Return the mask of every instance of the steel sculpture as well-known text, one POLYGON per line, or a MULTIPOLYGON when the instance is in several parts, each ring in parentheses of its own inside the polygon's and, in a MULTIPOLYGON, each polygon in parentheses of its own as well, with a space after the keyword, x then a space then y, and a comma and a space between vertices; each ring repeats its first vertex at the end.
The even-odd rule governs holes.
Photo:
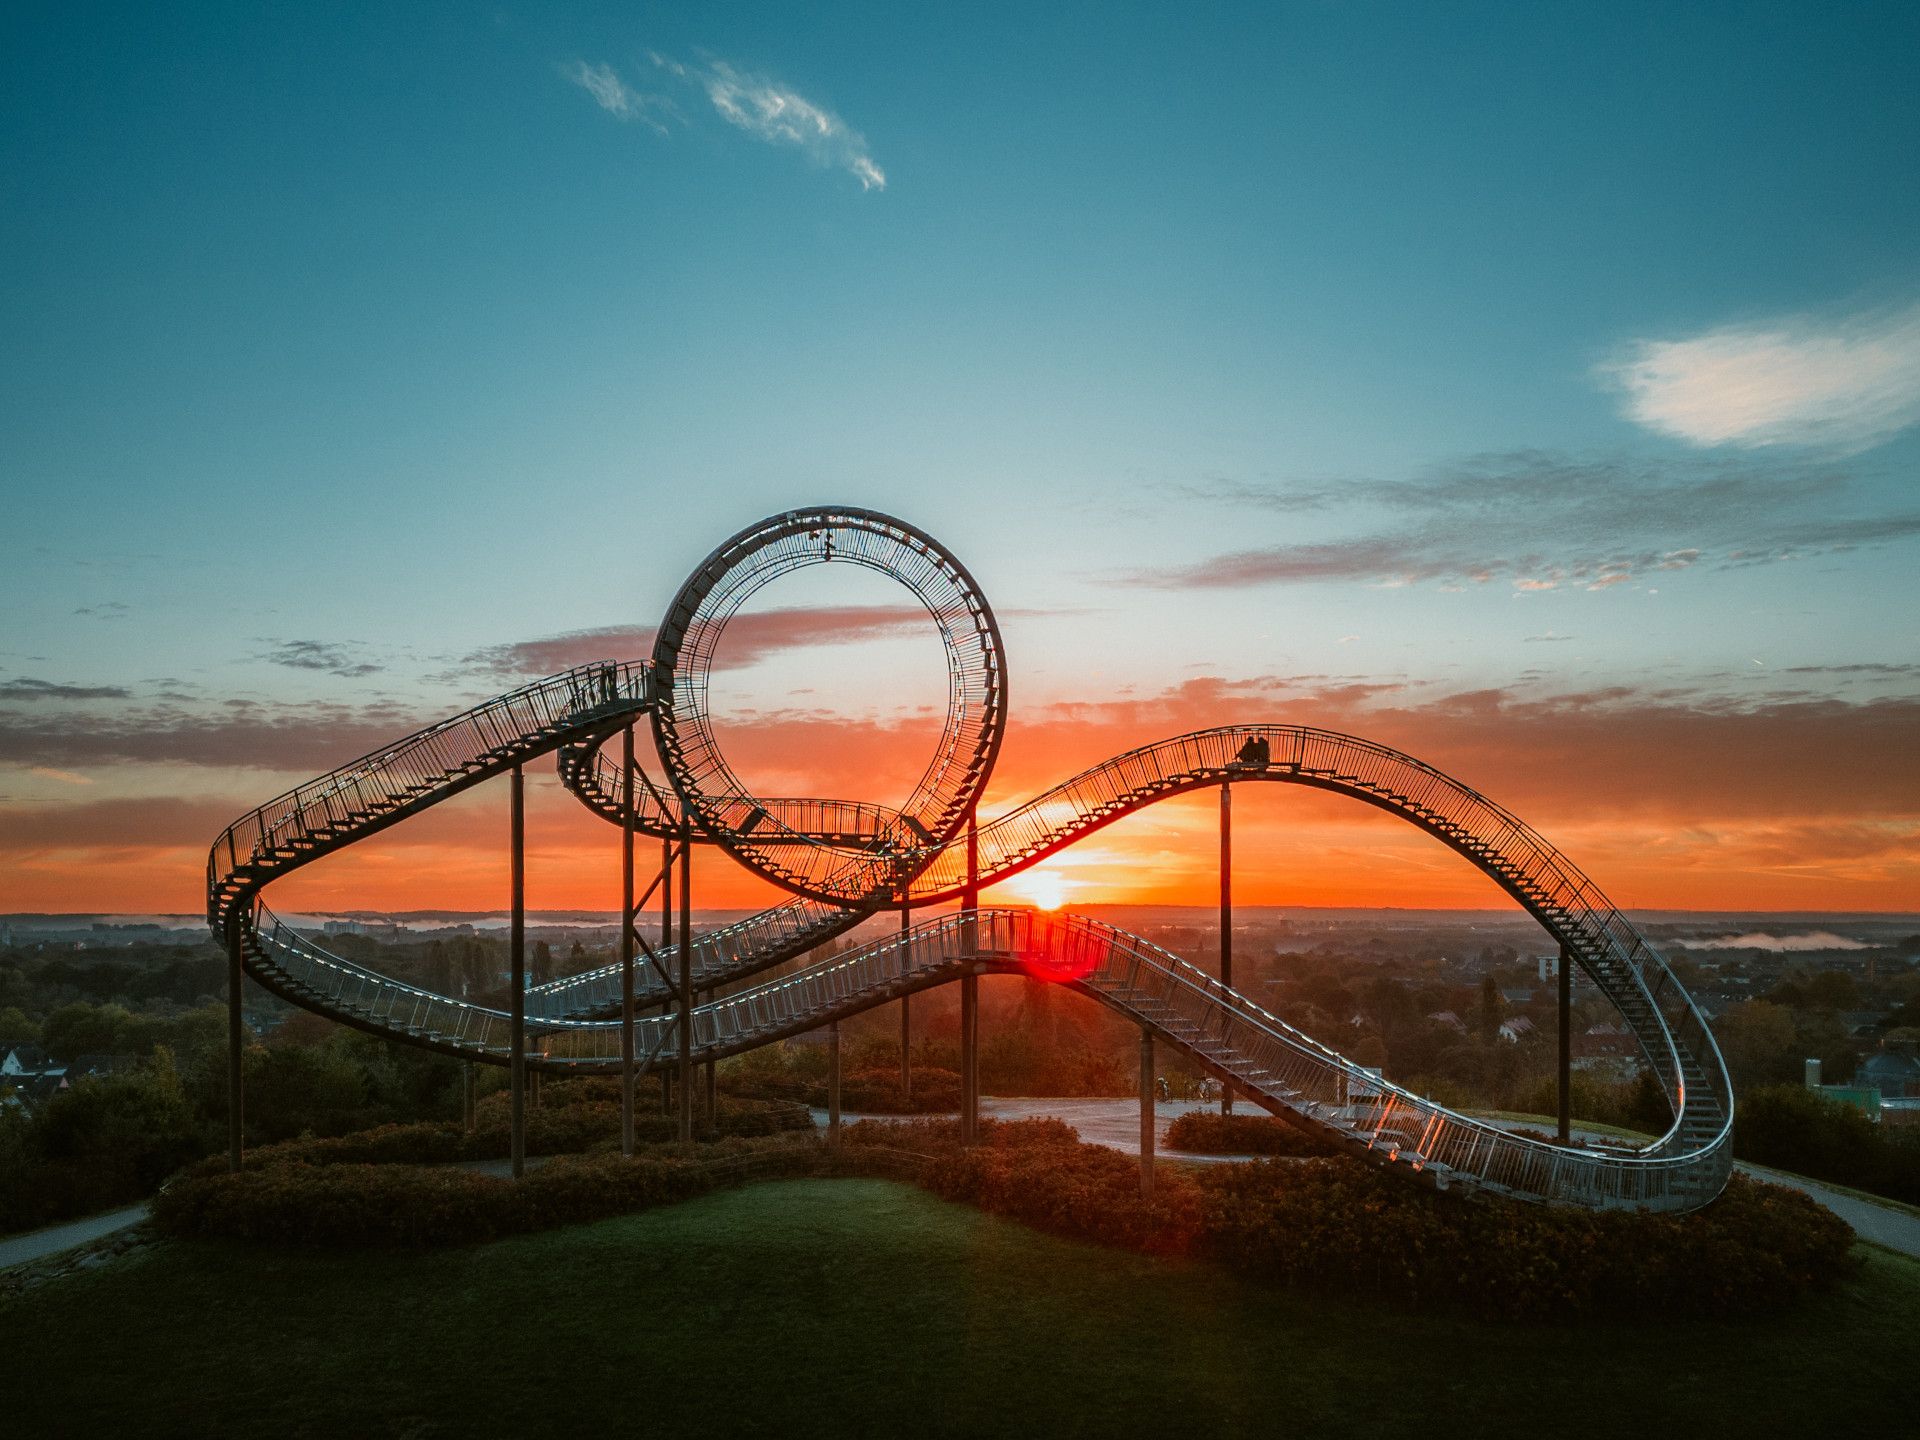
MULTIPOLYGON (((634 1077, 678 1059, 680 1126, 690 1133, 694 1067, 755 1048, 952 981, 963 982, 963 1127, 976 1111, 973 992, 980 974, 1017 972, 1051 978, 1102 1001, 1142 1028, 1144 1064, 1156 1042, 1183 1054, 1251 1101, 1422 1184, 1590 1207, 1686 1211, 1713 1200, 1731 1172, 1732 1086, 1711 1032, 1663 957, 1564 855, 1509 811, 1428 765, 1365 739, 1297 725, 1230 726, 1184 734, 1116 756, 989 820, 975 818, 1005 730, 1005 662, 993 613, 963 565, 931 537, 892 517, 850 507, 785 512, 739 533, 708 556, 673 598, 650 660, 582 665, 472 708, 294 789, 234 822, 215 842, 208 864, 208 924, 229 951, 235 1051, 241 971, 291 1003, 383 1036, 474 1061, 544 1072, 624 1074, 629 1117, 634 1077), (1492 878, 1555 938, 1563 955, 1620 1009, 1675 1115, 1667 1132, 1642 1148, 1582 1148, 1524 1137, 1381 1080, 1214 977, 1137 936, 1090 918, 978 906, 978 893, 1149 803, 1198 789, 1222 789, 1222 911, 1230 907, 1228 787, 1255 783, 1307 785, 1367 802, 1429 832, 1492 878), (515 984, 507 1012, 409 985, 330 952, 270 912, 261 894, 271 881, 498 775, 553 754, 565 788, 624 833, 626 913, 619 962, 529 987, 515 984), (906 804, 755 796, 726 762, 707 704, 708 672, 727 623, 761 586, 807 565, 860 564, 901 582, 929 612, 949 660, 948 712, 939 745, 906 804), (713 845, 793 898, 736 924, 692 934, 689 860, 693 844, 713 845), (733 988, 893 908, 902 915, 898 931, 774 980, 733 988), (635 835, 660 842, 660 871, 637 899, 631 869, 635 835), (665 783, 627 758, 637 724, 651 725, 665 783), (659 893, 660 942, 649 943, 638 922, 659 893)), ((515 825, 515 937, 521 936, 519 828, 515 825)), ((236 1164, 240 1097, 232 1094, 236 1164)))

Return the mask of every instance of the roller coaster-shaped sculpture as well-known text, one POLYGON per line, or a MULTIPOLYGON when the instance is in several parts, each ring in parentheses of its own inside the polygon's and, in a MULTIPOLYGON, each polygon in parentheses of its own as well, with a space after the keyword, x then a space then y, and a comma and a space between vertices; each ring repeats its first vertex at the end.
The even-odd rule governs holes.
POLYGON ((236 821, 214 842, 208 866, 209 924, 239 969, 293 1004, 393 1039, 476 1061, 566 1073, 639 1072, 671 1055, 681 1068, 683 1115, 690 1067, 795 1035, 948 981, 1012 970, 1056 979, 1107 1004, 1265 1108, 1428 1185, 1593 1207, 1688 1211, 1714 1199, 1730 1171, 1731 1086, 1715 1040, 1666 962, 1568 859, 1511 813, 1429 766, 1365 739, 1293 725, 1227 727, 1181 735, 1108 760, 984 824, 973 818, 1005 732, 1005 667, 996 620, 965 568, 932 538, 885 514, 823 507, 773 516, 726 541, 681 586, 658 632, 651 660, 583 665, 476 706, 301 786, 236 821), (1520 1136, 1382 1081, 1201 970, 1131 934, 1088 918, 977 907, 978 887, 1014 874, 1118 818, 1176 793, 1260 780, 1310 786, 1354 797, 1414 823, 1465 856, 1531 913, 1627 1021, 1675 1116, 1669 1131, 1641 1150, 1572 1148, 1520 1136), (516 918, 520 912, 520 767, 550 752, 572 794, 623 831, 627 893, 622 962, 516 991, 511 1012, 410 986, 326 951, 270 912, 260 897, 268 882, 499 774, 514 776, 516 918), (708 714, 708 673, 726 623, 759 588, 787 572, 831 561, 864 566, 903 583, 930 613, 947 652, 950 682, 945 732, 925 774, 898 810, 856 801, 756 797, 726 763, 708 714), (691 844, 712 844, 794 897, 747 920, 695 936, 686 917, 691 844), (885 910, 901 912, 899 932, 747 989, 734 984, 804 954, 885 910), (636 833, 660 841, 664 859, 651 890, 634 904, 631 855, 636 833), (632 761, 634 725, 649 718, 669 786, 664 789, 632 761), (640 937, 637 918, 659 890, 667 919, 659 945, 640 937), (674 859, 681 873, 678 942, 670 928, 674 859), (961 907, 910 925, 911 911, 958 901, 961 907))

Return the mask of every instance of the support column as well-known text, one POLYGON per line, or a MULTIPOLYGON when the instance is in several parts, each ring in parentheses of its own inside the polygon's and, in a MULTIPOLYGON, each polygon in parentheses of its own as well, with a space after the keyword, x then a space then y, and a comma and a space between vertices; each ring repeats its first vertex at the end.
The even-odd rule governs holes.
POLYGON ((242 1168, 244 1143, 244 1062, 243 973, 239 920, 235 917, 228 926, 228 1169, 236 1173, 242 1168))
MULTIPOLYGON (((1219 872, 1220 894, 1220 980, 1223 987, 1231 989, 1233 984, 1232 965, 1233 930, 1232 910, 1231 783, 1223 783, 1220 790, 1220 853, 1219 872)), ((1233 1097, 1230 1083, 1222 1081, 1221 1112, 1223 1116, 1232 1114, 1233 1097)))
POLYGON ((1155 1049, 1152 1031, 1143 1025, 1141 1032, 1139 1067, 1140 1133, 1140 1190, 1143 1198, 1151 1199, 1154 1189, 1154 1156, 1157 1122, 1155 1103, 1155 1049))
POLYGON ((619 955, 621 976, 621 1146, 623 1156, 631 1158, 635 1147, 635 902, 634 849, 635 844, 634 729, 630 722, 623 731, 622 762, 622 796, 623 818, 621 844, 622 900, 619 955))
POLYGON ((511 1175, 517 1179, 523 1174, 525 1158, 526 1065, 525 1048, 525 977, 524 820, 524 779, 522 766, 516 764, 511 771, 510 832, 510 984, 511 1006, 510 1039, 510 1149, 511 1175))
MULTIPOLYGON (((663 831, 661 851, 661 872, 660 954, 663 958, 673 952, 675 933, 673 903, 674 889, 674 846, 671 827, 663 831)), ((672 1071, 664 1062, 658 1062, 661 1091, 661 1115, 672 1114, 672 1071)), ((677 1008, 677 999, 667 999, 661 1003, 661 1016, 663 1023, 677 1008)))
POLYGON ((679 912, 677 996, 679 1017, 678 1132, 682 1142, 693 1139, 693 1084, 692 1029, 693 995, 691 973, 692 938, 690 897, 691 883, 691 823, 683 818, 681 829, 679 912))
POLYGON ((961 981, 961 1037, 962 1084, 960 1128, 962 1146, 971 1146, 977 1142, 979 1089, 978 1074, 978 976, 975 972, 979 939, 978 916, 978 851, 976 814, 970 810, 967 825, 967 877, 963 900, 966 922, 964 927, 966 962, 966 971, 961 981))
MULTIPOLYGON (((900 1022, 901 1063, 900 1070, 900 1085, 903 1101, 910 1102, 912 1091, 910 1054, 911 1036, 911 994, 903 994, 901 999, 900 1022)), ((910 909, 903 891, 900 909, 901 961, 901 972, 904 980, 909 957, 907 935, 910 928, 910 909)))
POLYGON ((830 1146, 837 1146, 840 1138, 841 1118, 841 1079, 842 1075, 840 1022, 836 1020, 829 1025, 829 1075, 828 1098, 829 1103, 828 1142, 830 1146))
POLYGON ((463 1063, 463 1082, 462 1089, 463 1111, 463 1131, 470 1136, 477 1130, 477 1093, 475 1062, 468 1061, 463 1063))
MULTIPOLYGON (((709 1125, 718 1128, 717 1060, 710 1059, 704 1062, 705 1096, 706 1113, 709 1125)), ((711 1005, 715 998, 715 991, 709 989, 705 994, 706 1003, 711 1005)))
POLYGON ((1570 1007, 1573 960, 1569 947, 1563 943, 1560 948, 1558 972, 1558 1139, 1562 1145, 1570 1143, 1570 1075, 1571 1023, 1570 1007))

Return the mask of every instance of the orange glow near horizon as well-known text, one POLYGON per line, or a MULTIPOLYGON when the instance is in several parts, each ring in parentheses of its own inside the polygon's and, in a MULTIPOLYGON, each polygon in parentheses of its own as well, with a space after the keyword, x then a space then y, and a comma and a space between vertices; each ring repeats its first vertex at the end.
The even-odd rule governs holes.
MULTIPOLYGON (((1063 777, 1139 743, 1238 718, 1301 719, 1383 739, 1492 795, 1562 849, 1617 904, 1634 909, 1920 911, 1920 762, 1900 713, 1796 711, 1763 724, 1735 716, 1656 712, 1627 726, 1577 708, 1520 722, 1453 709, 1342 711, 1333 700, 1300 705, 1183 691, 1122 707, 1044 707, 1014 718, 982 817, 996 816, 1063 777), (1816 775, 1768 762, 1786 752, 1834 759, 1816 775), (1602 793, 1590 781, 1603 769, 1612 778, 1602 793)), ((137 793, 113 797, 94 789, 59 805, 0 807, 0 910, 192 914, 202 910, 206 848, 223 822, 298 777, 208 768, 133 773, 137 793)), ((1508 909, 1513 902, 1463 858, 1420 830, 1359 802, 1292 785, 1236 784, 1234 899, 1242 905, 1508 909)), ((267 902, 282 911, 501 910, 507 897, 506 789, 493 781, 293 874, 269 888, 267 902)), ((1046 910, 1116 904, 1211 905, 1217 903, 1218 796, 1210 790, 1168 800, 1108 826, 985 893, 1046 910)), ((528 773, 528 902, 531 909, 612 911, 618 903, 618 832, 568 797, 551 773, 528 773)), ((785 761, 788 792, 861 797, 881 751, 924 764, 921 728, 808 717, 742 722, 728 749, 785 761)), ((779 903, 782 894, 707 846, 695 860, 695 905, 737 911, 779 903)), ((641 868, 658 860, 643 843, 641 868)))

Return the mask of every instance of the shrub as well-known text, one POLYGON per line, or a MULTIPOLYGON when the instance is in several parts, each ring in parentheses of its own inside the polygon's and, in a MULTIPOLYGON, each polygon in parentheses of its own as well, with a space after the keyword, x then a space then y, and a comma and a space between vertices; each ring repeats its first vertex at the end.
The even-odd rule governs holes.
MULTIPOLYGON (((933 1067, 917 1067, 913 1070, 911 1095, 902 1094, 899 1084, 898 1066, 856 1070, 843 1076, 841 1095, 843 1110, 880 1114, 924 1114, 956 1111, 960 1104, 960 1078, 954 1071, 933 1067)), ((829 1093, 825 1084, 813 1084, 805 1091, 808 1103, 820 1108, 829 1104, 829 1093)))
POLYGON ((1159 1171, 1152 1201, 1141 1199, 1137 1159, 1075 1141, 1066 1126, 983 1126, 981 1145, 962 1151, 953 1122, 849 1126, 851 1144, 893 1145, 934 1155, 920 1182, 936 1193, 1065 1236, 1151 1253, 1190 1254, 1281 1283, 1342 1294, 1362 1293, 1413 1307, 1453 1308, 1495 1318, 1530 1319, 1657 1313, 1735 1315, 1779 1307, 1850 1274, 1852 1233, 1844 1223, 1801 1193, 1736 1175, 1715 1204, 1683 1217, 1588 1211, 1432 1192, 1357 1159, 1343 1157, 1159 1171))
POLYGON ((1289 1123, 1270 1116, 1240 1114, 1224 1115, 1209 1110, 1187 1112, 1175 1118, 1164 1137, 1169 1148, 1203 1154, 1241 1154, 1292 1157, 1326 1156, 1338 1153, 1335 1146, 1289 1123))
MULTIPOLYGON (((248 1149, 243 1160, 248 1171, 274 1165, 407 1164, 431 1165, 470 1160, 503 1159, 511 1153, 509 1104, 487 1097, 478 1106, 478 1128, 470 1136, 448 1123, 390 1124, 338 1137, 308 1137, 248 1149)), ((620 1108, 590 1095, 574 1094, 566 1104, 527 1110, 527 1154, 552 1157, 620 1146, 620 1108)), ((722 1098, 718 1122, 702 1131, 704 1141, 771 1135, 813 1127, 805 1109, 791 1104, 722 1098)), ((644 1113, 636 1116, 636 1141, 655 1146, 677 1139, 677 1118, 644 1113)), ((184 1172, 189 1178, 226 1172, 225 1156, 204 1159, 184 1172)))
POLYGON ((1498 1198, 1437 1195, 1357 1160, 1343 1158, 1282 1167, 1267 1163, 1227 1167, 1197 1177, 1206 1200, 1197 1251, 1238 1270, 1320 1290, 1369 1293, 1415 1305, 1451 1306, 1508 1319, 1639 1313, 1739 1314, 1778 1307, 1811 1290, 1828 1287, 1850 1272, 1851 1230, 1804 1194, 1736 1175, 1715 1204, 1686 1216, 1659 1216, 1532 1205, 1498 1198))
MULTIPOLYGON (((927 1154, 959 1149, 960 1127, 957 1118, 908 1121, 860 1121, 842 1128, 842 1144, 879 1146, 927 1154)), ((1010 1121, 982 1118, 979 1124, 979 1144, 992 1148, 1027 1148, 1078 1144, 1078 1132, 1064 1121, 1050 1117, 1010 1121)))
POLYGON ((1767 1086, 1740 1094, 1735 1114, 1734 1148, 1739 1158, 1914 1203, 1920 1203, 1920 1141, 1888 1135, 1861 1111, 1798 1086, 1767 1086))
POLYGON ((712 1147, 667 1146, 632 1159, 604 1155, 558 1157, 514 1182, 448 1166, 348 1163, 316 1165, 287 1160, 234 1174, 204 1175, 175 1181, 154 1200, 154 1221, 167 1234, 196 1237, 214 1236, 309 1246, 421 1247, 476 1243, 514 1234, 591 1221, 689 1198, 722 1185, 775 1174, 809 1174, 822 1167, 821 1149, 808 1142, 783 1139, 723 1142, 712 1147))

